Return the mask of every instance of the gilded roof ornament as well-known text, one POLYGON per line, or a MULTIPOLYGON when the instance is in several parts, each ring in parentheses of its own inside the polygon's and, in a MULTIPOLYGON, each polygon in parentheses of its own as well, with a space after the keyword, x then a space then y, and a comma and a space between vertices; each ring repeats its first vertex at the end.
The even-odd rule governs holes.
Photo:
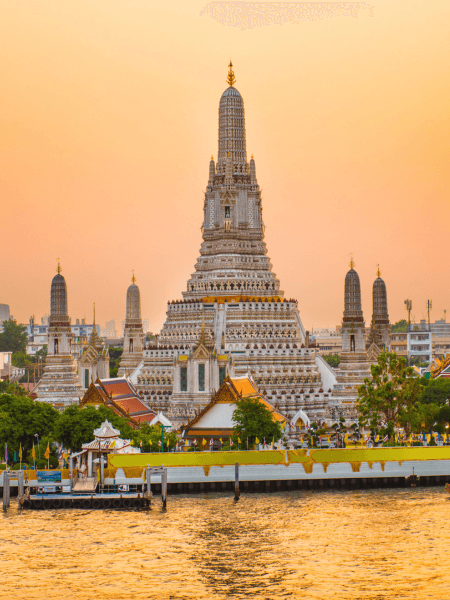
POLYGON ((131 280, 134 285, 136 281, 135 273, 134 275, 134 270, 132 270, 132 278, 131 280))
POLYGON ((62 270, 60 263, 60 259, 58 257, 57 262, 58 260, 57 268, 57 270, 56 268, 58 274, 59 274, 63 271, 62 270))
POLYGON ((354 259, 353 258, 353 254, 351 254, 351 260, 349 265, 350 267, 350 269, 354 269, 355 265, 354 259))
POLYGON ((232 69, 233 65, 230 59, 228 76, 227 75, 227 80, 226 80, 230 87, 233 87, 236 81, 234 73, 232 69))
POLYGON ((381 276, 380 267, 379 269, 379 265, 378 263, 377 274, 377 278, 380 278, 381 276))

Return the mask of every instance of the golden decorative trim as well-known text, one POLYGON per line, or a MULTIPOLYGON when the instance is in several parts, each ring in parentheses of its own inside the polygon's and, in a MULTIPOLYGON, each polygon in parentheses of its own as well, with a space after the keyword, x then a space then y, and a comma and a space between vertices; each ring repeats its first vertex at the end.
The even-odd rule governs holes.
POLYGON ((232 69, 233 65, 230 59, 228 76, 227 75, 227 80, 226 80, 230 87, 233 87, 235 83, 236 79, 234 73, 232 69))

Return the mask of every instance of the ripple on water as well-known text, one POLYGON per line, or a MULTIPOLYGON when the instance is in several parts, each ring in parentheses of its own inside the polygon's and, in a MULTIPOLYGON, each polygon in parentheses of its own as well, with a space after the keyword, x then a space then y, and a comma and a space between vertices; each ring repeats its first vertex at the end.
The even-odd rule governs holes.
POLYGON ((300 598, 317 600, 334 597, 350 600, 432 599, 444 600, 450 588, 450 577, 447 560, 450 537, 448 498, 440 488, 403 490, 373 490, 355 493, 341 492, 304 493, 298 492, 241 496, 239 503, 224 495, 170 497, 167 512, 162 513, 158 501, 150 511, 19 511, 14 507, 3 516, 0 555, 2 567, 1 598, 36 600, 45 598, 49 600, 98 598, 102 600, 137 600, 151 597, 179 600, 300 598))

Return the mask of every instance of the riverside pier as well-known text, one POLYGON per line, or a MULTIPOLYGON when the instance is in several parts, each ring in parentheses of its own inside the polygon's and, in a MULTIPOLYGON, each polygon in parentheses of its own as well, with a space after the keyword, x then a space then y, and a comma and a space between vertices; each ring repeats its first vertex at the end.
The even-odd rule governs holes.
POLYGON ((316 489, 351 489, 443 485, 450 482, 450 446, 432 447, 355 448, 335 449, 288 449, 252 451, 109 454, 106 468, 98 471, 94 477, 79 480, 76 468, 51 471, 4 471, 0 477, 4 510, 9 506, 11 491, 16 491, 21 508, 49 509, 70 508, 96 509, 123 508, 144 508, 150 506, 153 494, 160 494, 163 508, 167 507, 167 496, 173 494, 235 492, 235 499, 239 494, 316 489))

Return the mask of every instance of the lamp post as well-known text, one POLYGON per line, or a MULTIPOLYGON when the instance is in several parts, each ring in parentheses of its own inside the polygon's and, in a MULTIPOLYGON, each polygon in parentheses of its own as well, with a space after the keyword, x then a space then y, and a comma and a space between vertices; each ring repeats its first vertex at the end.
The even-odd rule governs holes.
POLYGON ((170 425, 166 425, 160 424, 161 430, 161 437, 162 445, 161 443, 162 451, 163 453, 164 451, 164 432, 166 428, 168 428, 167 429, 171 427, 170 425))
POLYGON ((39 458, 40 460, 40 451, 39 440, 39 436, 36 432, 35 436, 37 439, 38 446, 39 458))

